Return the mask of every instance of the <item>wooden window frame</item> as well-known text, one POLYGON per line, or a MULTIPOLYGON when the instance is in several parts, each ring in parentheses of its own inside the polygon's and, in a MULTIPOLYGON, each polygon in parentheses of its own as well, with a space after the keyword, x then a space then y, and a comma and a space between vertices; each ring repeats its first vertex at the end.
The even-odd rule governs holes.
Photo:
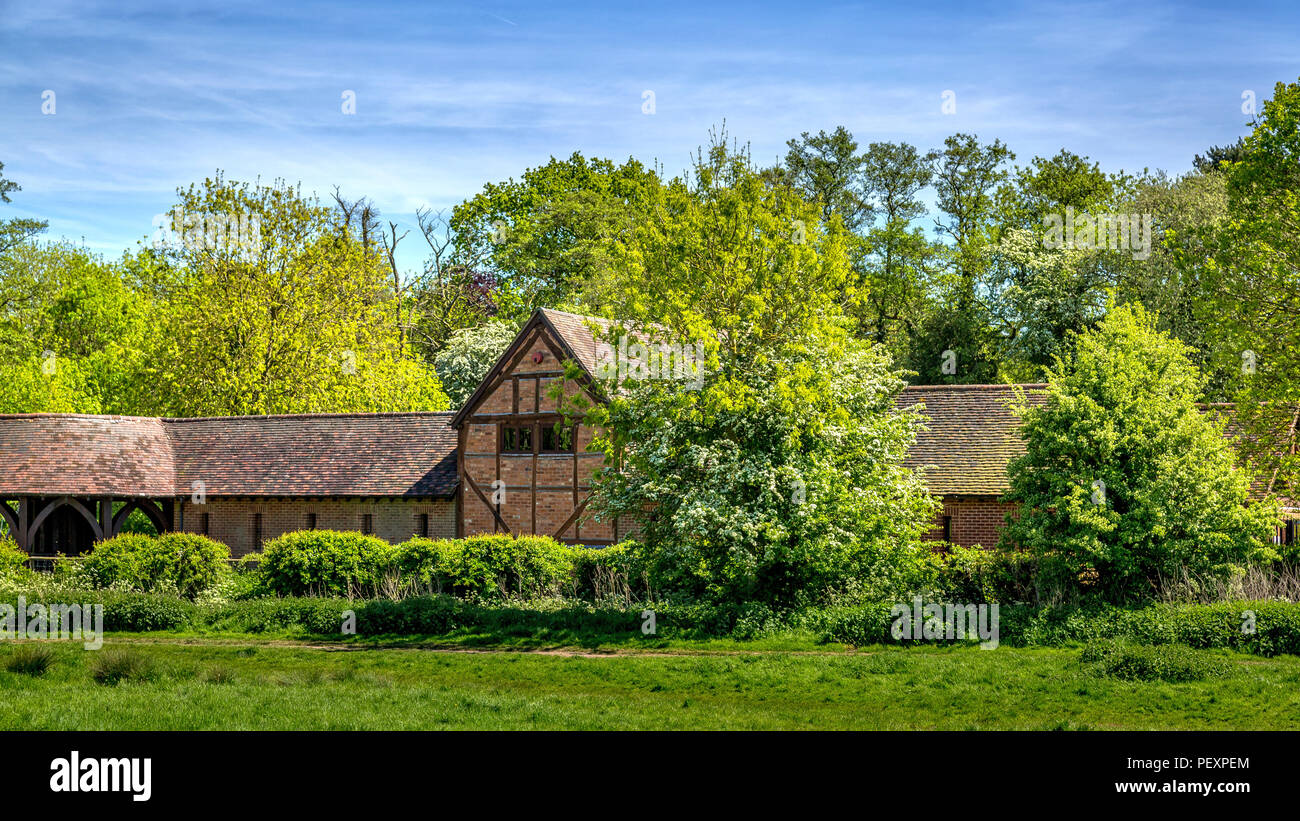
POLYGON ((537 444, 534 424, 501 423, 498 428, 498 452, 502 454, 523 455, 528 455, 536 453, 537 444), (527 431, 529 442, 528 450, 523 449, 516 446, 521 433, 527 431), (508 437, 507 430, 517 432, 512 436, 508 437), (507 438, 511 438, 511 446, 507 448, 507 438))
POLYGON ((564 425, 561 419, 559 424, 549 421, 543 421, 539 423, 538 454, 555 455, 571 455, 576 452, 577 430, 577 425, 564 425), (560 435, 567 433, 568 439, 567 446, 562 448, 554 448, 548 449, 544 446, 547 431, 560 435))

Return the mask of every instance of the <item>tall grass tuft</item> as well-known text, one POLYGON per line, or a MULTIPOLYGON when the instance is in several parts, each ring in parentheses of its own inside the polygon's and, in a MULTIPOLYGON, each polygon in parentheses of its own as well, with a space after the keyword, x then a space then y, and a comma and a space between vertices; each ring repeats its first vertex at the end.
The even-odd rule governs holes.
POLYGON ((98 684, 115 685, 123 682, 151 680, 155 674, 155 668, 152 660, 146 656, 130 650, 110 650, 98 655, 90 664, 92 677, 98 684))
POLYGON ((54 652, 50 647, 37 644, 24 644, 16 647, 14 651, 7 660, 5 666, 7 671, 13 673, 39 677, 45 674, 52 665, 54 658, 54 652))

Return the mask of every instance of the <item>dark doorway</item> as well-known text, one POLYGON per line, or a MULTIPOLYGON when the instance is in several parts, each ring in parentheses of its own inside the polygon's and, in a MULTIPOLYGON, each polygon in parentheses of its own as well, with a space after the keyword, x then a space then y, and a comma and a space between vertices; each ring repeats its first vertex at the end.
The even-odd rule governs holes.
MULTIPOLYGON (((29 551, 31 555, 51 556, 59 553, 70 556, 79 555, 90 550, 94 543, 94 531, 90 523, 79 510, 69 505, 64 505, 50 513, 34 536, 29 551)), ((36 509, 34 515, 39 514, 40 509, 36 509)))

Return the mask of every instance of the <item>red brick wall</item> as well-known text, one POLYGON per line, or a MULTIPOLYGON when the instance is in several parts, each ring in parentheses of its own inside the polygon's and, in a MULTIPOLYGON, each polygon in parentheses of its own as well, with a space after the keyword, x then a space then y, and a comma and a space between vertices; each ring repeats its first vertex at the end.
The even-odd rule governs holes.
POLYGON ((963 496, 963 497, 942 497, 943 510, 936 515, 934 528, 925 534, 925 540, 938 541, 943 539, 944 518, 949 516, 949 541, 964 547, 981 546, 987 548, 996 546, 1005 522, 1006 514, 1015 509, 1015 505, 999 501, 997 497, 963 496))
POLYGON ((365 514, 371 515, 373 535, 392 543, 403 541, 417 535, 421 514, 428 515, 429 536, 450 538, 455 536, 455 503, 450 500, 339 500, 209 498, 205 505, 196 505, 189 501, 176 505, 174 526, 189 532, 202 533, 204 512, 208 515, 208 536, 229 546, 233 558, 261 549, 255 543, 255 515, 261 513, 261 535, 264 542, 285 533, 309 528, 309 513, 316 516, 315 529, 328 530, 361 531, 365 514))

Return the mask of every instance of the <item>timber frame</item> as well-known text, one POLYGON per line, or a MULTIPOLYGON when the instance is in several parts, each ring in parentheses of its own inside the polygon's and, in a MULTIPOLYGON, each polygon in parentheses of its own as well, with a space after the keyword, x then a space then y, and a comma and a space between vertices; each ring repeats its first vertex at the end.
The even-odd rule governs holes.
POLYGON ((540 310, 531 317, 449 424, 457 430, 457 537, 468 536, 467 515, 477 506, 490 512, 492 532, 514 535, 548 535, 564 542, 597 545, 612 544, 618 540, 619 522, 612 522, 612 536, 602 532, 583 534, 584 517, 591 488, 588 480, 593 469, 603 462, 603 453, 584 451, 579 442, 584 420, 582 414, 567 415, 557 410, 543 410, 544 381, 574 382, 591 402, 604 402, 605 392, 546 313, 540 310), (539 494, 568 496, 571 507, 559 524, 539 519, 539 494), (570 445, 566 450, 542 451, 543 431, 548 424, 569 427, 570 445), (580 367, 576 379, 570 370, 559 367, 520 371, 527 353, 540 349, 556 364, 575 363, 580 367), (530 448, 505 451, 505 428, 531 428, 530 448), (492 451, 470 450, 470 426, 492 427, 492 451), (483 410, 484 402, 508 384, 510 397, 509 410, 483 410), (503 461, 526 464, 527 482, 510 484, 503 470, 503 461), (548 462, 548 475, 555 476, 555 461, 566 461, 565 481, 538 483, 539 469, 548 462), (527 497, 527 510, 508 517, 504 499, 527 497), (471 462, 480 467, 490 460, 492 487, 482 485, 486 470, 470 471, 471 462))

